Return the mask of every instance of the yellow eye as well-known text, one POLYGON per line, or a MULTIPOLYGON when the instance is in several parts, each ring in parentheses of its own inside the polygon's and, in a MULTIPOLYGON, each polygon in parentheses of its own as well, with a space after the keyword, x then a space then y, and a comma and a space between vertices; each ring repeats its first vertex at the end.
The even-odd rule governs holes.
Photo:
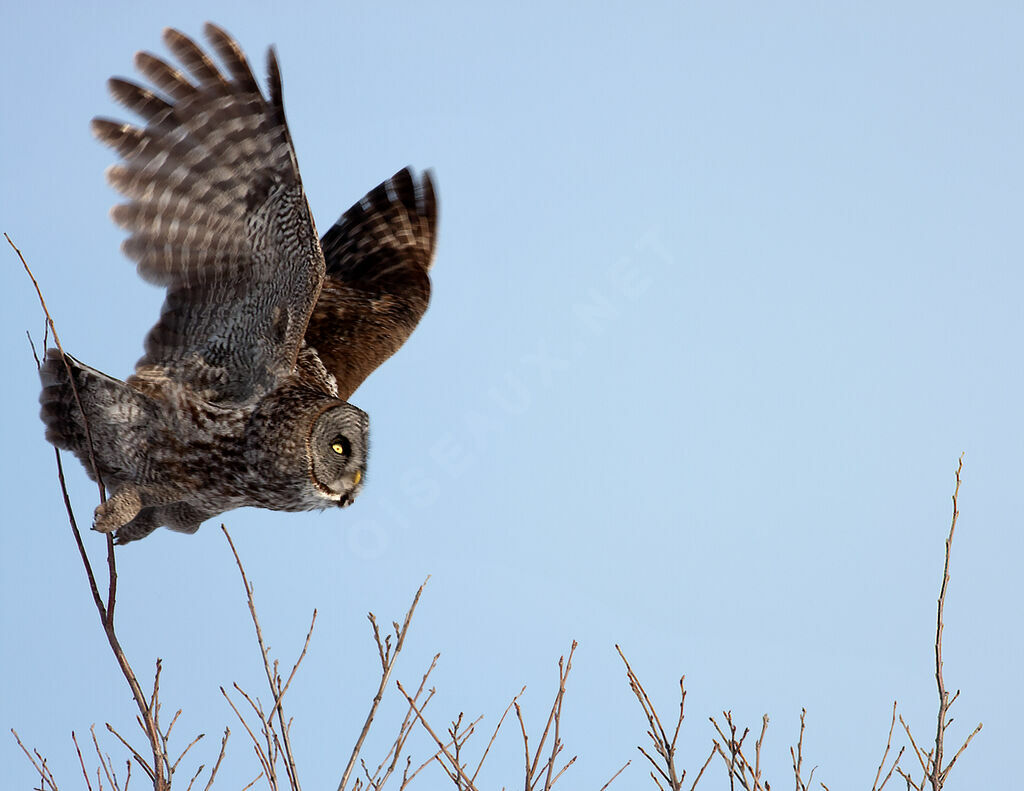
POLYGON ((354 482, 357 486, 361 480, 362 475, 361 471, 357 470, 355 473, 354 478, 354 482))
POLYGON ((338 442, 334 442, 331 447, 334 452, 340 455, 345 455, 345 448, 342 443, 338 442))

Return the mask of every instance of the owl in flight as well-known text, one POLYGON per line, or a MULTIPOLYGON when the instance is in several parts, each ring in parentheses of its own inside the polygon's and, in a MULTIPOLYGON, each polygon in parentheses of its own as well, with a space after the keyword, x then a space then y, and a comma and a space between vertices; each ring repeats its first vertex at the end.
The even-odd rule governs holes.
POLYGON ((347 401, 363 380, 405 342, 428 306, 438 209, 431 178, 403 169, 355 203, 318 241, 284 114, 280 72, 273 48, 268 54, 269 95, 265 98, 239 45, 221 28, 207 23, 204 32, 221 65, 191 39, 169 28, 162 37, 182 68, 141 51, 134 62, 153 88, 114 78, 108 83, 115 99, 144 120, 138 126, 102 119, 92 121, 94 135, 118 152, 121 160, 107 171, 108 181, 128 199, 111 210, 114 221, 130 233, 122 246, 144 279, 167 287, 166 300, 133 375, 122 382, 50 348, 42 366, 41 414, 50 443, 76 453, 91 477, 101 479, 111 496, 95 510, 94 529, 115 534, 119 544, 142 538, 160 526, 191 534, 206 520, 242 505, 294 511, 351 505, 364 483, 368 445, 368 416, 347 401))

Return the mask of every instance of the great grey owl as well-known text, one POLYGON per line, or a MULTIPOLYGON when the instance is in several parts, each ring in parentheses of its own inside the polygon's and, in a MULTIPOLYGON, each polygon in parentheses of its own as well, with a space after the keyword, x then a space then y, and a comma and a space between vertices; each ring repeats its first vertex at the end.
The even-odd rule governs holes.
POLYGON ((154 89, 116 78, 108 82, 115 99, 144 120, 144 127, 95 118, 92 132, 121 156, 106 177, 129 201, 112 209, 113 221, 130 232, 122 247, 145 279, 169 289, 159 320, 149 333, 134 374, 123 383, 51 348, 42 366, 41 414, 50 443, 75 453, 95 480, 98 474, 111 496, 95 510, 94 529, 115 533, 119 544, 141 538, 161 526, 191 534, 206 520, 242 505, 294 511, 350 505, 363 486, 367 461, 368 417, 346 400, 367 376, 403 344, 427 308, 438 211, 429 172, 417 178, 405 168, 361 199, 318 241, 284 114, 280 73, 273 48, 268 54, 269 96, 265 98, 240 47, 225 31, 209 23, 204 31, 222 66, 182 32, 166 29, 162 38, 183 68, 141 51, 134 63, 154 89))

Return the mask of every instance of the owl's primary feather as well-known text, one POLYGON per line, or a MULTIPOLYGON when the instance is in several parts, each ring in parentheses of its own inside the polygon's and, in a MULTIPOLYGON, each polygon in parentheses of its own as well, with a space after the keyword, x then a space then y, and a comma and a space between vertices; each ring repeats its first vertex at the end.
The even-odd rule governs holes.
POLYGON ((273 49, 268 55, 269 97, 264 96, 241 49, 223 29, 207 23, 205 33, 221 65, 181 32, 166 29, 163 40, 181 64, 180 69, 153 55, 139 52, 134 63, 153 88, 114 78, 109 83, 115 98, 143 119, 142 127, 96 118, 93 132, 121 156, 107 178, 129 201, 113 208, 112 218, 130 233, 122 247, 144 278, 169 289, 159 321, 149 333, 134 375, 122 382, 50 349, 42 369, 42 415, 50 442, 75 452, 93 477, 100 474, 113 496, 97 509, 96 528, 116 531, 119 542, 140 538, 161 525, 192 533, 203 520, 248 504, 286 511, 351 504, 366 474, 367 416, 346 401, 366 376, 402 346, 428 306, 438 207, 429 174, 418 180, 405 168, 359 201, 319 241, 303 189, 283 109, 280 72, 273 49))
POLYGON ((321 243, 326 261, 326 276, 306 332, 306 342, 317 349, 328 370, 336 377, 340 398, 348 398, 369 374, 401 346, 414 329, 426 309, 431 295, 429 273, 436 243, 437 203, 429 173, 418 186, 407 168, 377 187, 351 208, 324 234, 321 243))
POLYGON ((115 98, 148 121, 144 129, 99 118, 92 123, 97 138, 115 148, 123 159, 108 170, 108 180, 130 200, 112 209, 112 219, 131 233, 122 247, 146 279, 169 287, 161 318, 146 338, 146 353, 137 366, 136 376, 145 381, 167 377, 186 383, 211 400, 244 402, 270 390, 293 369, 324 274, 323 258, 300 178, 282 107, 279 72, 273 50, 269 56, 271 101, 265 100, 241 50, 221 28, 207 24, 206 33, 229 73, 225 77, 195 44, 177 31, 166 31, 165 42, 183 60, 184 73, 149 53, 138 53, 135 65, 167 98, 121 79, 110 80, 115 98))

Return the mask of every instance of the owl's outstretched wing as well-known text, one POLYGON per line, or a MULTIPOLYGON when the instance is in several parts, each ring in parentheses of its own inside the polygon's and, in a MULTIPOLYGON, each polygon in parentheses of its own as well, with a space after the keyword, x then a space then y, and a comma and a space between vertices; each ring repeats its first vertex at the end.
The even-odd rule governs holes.
POLYGON ((134 63, 156 90, 115 78, 108 83, 115 98, 145 120, 144 128, 98 118, 92 122, 95 135, 120 153, 121 161, 108 169, 108 181, 130 200, 112 209, 114 222, 131 232, 122 248, 137 264, 142 278, 169 288, 161 317, 148 335, 133 381, 139 384, 167 378, 185 383, 210 401, 238 403, 254 400, 294 369, 310 313, 320 290, 325 265, 304 192, 284 115, 279 68, 273 50, 268 53, 269 98, 264 98, 242 50, 226 32, 208 22, 203 31, 224 66, 224 71, 194 41, 174 29, 164 30, 164 41, 184 67, 181 71, 149 53, 138 53, 134 63))
POLYGON ((430 296, 429 273, 436 245, 437 205, 430 173, 423 173, 418 180, 407 167, 374 189, 345 213, 320 240, 327 266, 324 282, 306 331, 306 343, 316 349, 327 370, 336 376, 340 397, 346 400, 362 381, 404 343, 426 310, 430 296))

